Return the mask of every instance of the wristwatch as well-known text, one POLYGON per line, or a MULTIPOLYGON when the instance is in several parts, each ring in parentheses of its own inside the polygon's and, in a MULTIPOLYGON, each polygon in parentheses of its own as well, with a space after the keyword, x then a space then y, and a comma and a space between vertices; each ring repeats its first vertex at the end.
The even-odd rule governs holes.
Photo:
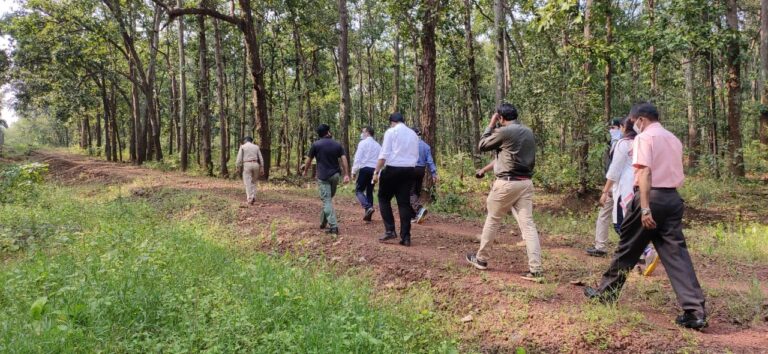
POLYGON ((649 208, 641 208, 641 213, 643 216, 648 215, 652 214, 651 213, 651 209, 649 208))

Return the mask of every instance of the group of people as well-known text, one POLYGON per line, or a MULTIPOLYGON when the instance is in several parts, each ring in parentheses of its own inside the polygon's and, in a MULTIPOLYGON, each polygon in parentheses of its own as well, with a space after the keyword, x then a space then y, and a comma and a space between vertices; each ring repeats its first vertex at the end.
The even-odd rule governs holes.
MULTIPOLYGON (((606 256, 608 232, 611 222, 619 235, 619 243, 610 265, 596 288, 586 286, 584 293, 588 298, 607 303, 617 301, 628 273, 638 262, 649 244, 653 244, 666 270, 683 312, 675 321, 683 327, 699 329, 707 326, 704 297, 690 258, 682 231, 683 202, 677 190, 683 184, 682 147, 680 140, 660 125, 658 109, 650 103, 641 103, 633 106, 627 118, 612 123, 610 158, 600 202, 603 206, 598 217, 595 245, 586 251, 592 256, 606 256)), ((323 203, 320 227, 330 234, 339 234, 338 222, 332 202, 339 181, 349 182, 356 175, 356 196, 363 209, 363 220, 371 221, 374 213, 373 194, 374 186, 378 183, 378 205, 385 231, 378 241, 384 242, 398 238, 391 202, 392 198, 396 198, 400 220, 400 245, 411 246, 411 222, 422 222, 428 211, 420 202, 423 178, 428 171, 434 183, 438 181, 437 170, 428 144, 420 139, 420 130, 407 127, 403 115, 396 112, 389 116, 390 128, 385 132, 381 146, 376 142, 373 127, 363 127, 351 172, 343 146, 333 139, 328 125, 322 123, 317 129, 319 139, 313 143, 307 155, 303 176, 308 173, 313 159, 317 160, 317 177, 319 193, 323 203)), ((495 179, 486 200, 487 214, 478 249, 466 255, 466 261, 481 271, 489 267, 489 248, 506 215, 511 212, 520 227, 527 251, 529 270, 520 276, 524 279, 541 283, 544 277, 539 236, 533 217, 534 174, 536 146, 533 131, 518 121, 518 112, 512 104, 504 103, 497 108, 479 142, 478 150, 493 153, 493 161, 475 173, 479 179, 492 169, 495 179)), ((249 203, 253 203, 254 179, 263 159, 251 139, 247 138, 237 157, 237 165, 242 167, 249 203)))

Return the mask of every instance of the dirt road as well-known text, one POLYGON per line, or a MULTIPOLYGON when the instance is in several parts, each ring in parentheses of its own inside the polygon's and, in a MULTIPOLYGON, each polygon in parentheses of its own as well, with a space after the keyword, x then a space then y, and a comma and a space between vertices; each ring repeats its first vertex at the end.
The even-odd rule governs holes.
MULTIPOLYGON (((435 303, 462 339, 486 352, 509 352, 523 346, 533 352, 619 352, 674 352, 684 350, 708 352, 760 352, 768 349, 768 326, 764 321, 747 326, 734 324, 729 312, 735 297, 711 295, 749 289, 749 281, 735 278, 700 257, 693 257, 701 281, 707 290, 711 326, 702 332, 679 329, 673 322, 678 310, 671 288, 662 268, 650 280, 632 276, 616 308, 590 304, 582 297, 582 287, 571 285, 572 280, 595 283, 610 260, 587 257, 581 249, 589 244, 588 238, 578 245, 541 230, 547 281, 541 285, 518 278, 518 274, 528 270, 525 249, 517 244, 521 237, 510 237, 509 232, 514 225, 505 228, 492 249, 490 269, 481 273, 463 261, 464 254, 477 248, 476 238, 482 227, 481 222, 461 221, 432 214, 424 224, 413 226, 412 247, 378 243, 377 239, 384 229, 377 213, 372 223, 362 222, 362 210, 351 197, 339 197, 335 202, 340 221, 341 236, 333 239, 318 229, 318 217, 321 204, 311 184, 303 189, 261 183, 257 206, 238 209, 238 228, 242 233, 232 237, 263 237, 270 246, 324 258, 351 272, 364 272, 372 274, 379 289, 407 296, 426 284, 433 290, 435 303)), ((206 191, 227 198, 231 203, 243 206, 244 195, 239 181, 189 176, 176 172, 166 172, 51 151, 34 153, 34 158, 49 163, 53 178, 64 183, 78 183, 95 180, 110 184, 141 182, 142 188, 164 188, 206 191)), ((768 279, 768 265, 743 265, 760 279, 768 279)))

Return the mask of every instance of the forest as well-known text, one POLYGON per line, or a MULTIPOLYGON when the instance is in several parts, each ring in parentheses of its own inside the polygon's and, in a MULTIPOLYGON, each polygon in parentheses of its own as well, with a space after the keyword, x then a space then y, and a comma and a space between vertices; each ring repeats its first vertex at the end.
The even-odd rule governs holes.
POLYGON ((663 124, 684 141, 687 168, 719 176, 743 176, 758 165, 768 143, 768 51, 766 1, 706 0, 585 0, 519 1, 505 0, 267 1, 77 0, 55 1, 29 0, 2 20, 0 34, 11 37, 12 49, 4 53, 2 79, 15 95, 14 108, 23 119, 18 129, 32 143, 78 147, 111 161, 164 161, 185 170, 196 167, 208 175, 229 176, 233 168, 232 156, 244 136, 253 136, 265 155, 266 179, 275 174, 295 175, 320 122, 332 125, 334 135, 351 154, 359 129, 368 124, 383 132, 389 112, 402 111, 409 125, 420 127, 438 159, 478 165, 487 159, 475 150, 482 126, 500 102, 511 102, 519 108, 523 122, 532 128, 538 141, 540 180, 553 188, 570 188, 582 194, 601 181, 601 159, 608 142, 605 126, 612 118, 625 116, 633 102, 650 101, 660 106, 663 124))
MULTIPOLYGON (((359 353, 756 353, 768 348, 768 19, 767 0, 0 0, 0 91, 5 97, 0 126, 0 353, 160 352, 359 353), (376 144, 360 131, 370 125, 381 142, 392 112, 401 112, 408 126, 422 131, 419 152, 432 150, 438 173, 413 189, 414 219, 401 218, 399 245, 387 227, 381 194, 364 205, 353 184, 332 185, 301 174, 320 124, 328 124, 349 157, 376 144), (627 208, 609 199, 606 168, 613 120, 623 118, 639 102, 652 102, 660 112, 660 122, 683 143, 684 184, 656 185, 648 170, 628 164, 632 149, 619 154, 630 179, 641 196, 627 208), (478 150, 481 134, 502 102, 516 106, 529 148, 535 146, 535 171, 513 176, 476 172, 493 157, 478 150), (627 251, 628 242, 646 258, 616 274, 627 281, 610 302, 589 294, 627 251), (681 280, 699 282, 707 313, 689 312, 691 301, 678 298, 681 280), (527 187, 511 211, 493 202, 497 184, 527 187), (263 156, 237 164, 240 145, 251 136, 263 156), (642 181, 634 185, 636 176, 647 176, 654 212, 643 206, 642 181), (241 169, 264 168, 264 179, 251 185, 241 169), (695 270, 681 277, 680 258, 689 255, 695 270), (647 220, 675 231, 654 233, 647 220), (406 244, 403 225, 412 226, 406 244)), ((651 118, 636 116, 635 129, 649 129, 651 118)), ((342 151, 332 143, 335 161, 342 151)), ((398 188, 415 181, 397 181, 398 188)))

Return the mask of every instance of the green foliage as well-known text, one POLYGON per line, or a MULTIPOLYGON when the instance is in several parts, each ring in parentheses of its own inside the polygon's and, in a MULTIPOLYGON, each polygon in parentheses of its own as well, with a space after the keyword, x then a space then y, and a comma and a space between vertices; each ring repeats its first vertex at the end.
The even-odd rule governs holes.
POLYGON ((764 264, 768 263, 768 225, 755 223, 749 224, 729 224, 719 223, 714 226, 705 228, 698 230, 695 249, 707 255, 719 257, 724 260, 740 261, 752 263, 759 263, 764 264))
POLYGON ((121 198, 106 200, 72 198, 79 191, 71 188, 48 188, 37 203, 26 206, 15 204, 0 204, 0 224, 17 231, 26 226, 40 228, 50 224, 68 242, 48 243, 46 249, 31 249, 23 259, 4 264, 0 270, 0 352, 330 352, 456 352, 454 342, 445 339, 437 317, 424 297, 378 305, 371 304, 371 284, 357 276, 341 276, 313 264, 299 263, 290 257, 272 258, 262 254, 241 255, 241 251, 223 246, 216 241, 215 236, 234 232, 202 216, 182 219, 158 211, 152 204, 163 202, 121 198), (66 230, 70 225, 78 225, 80 230, 66 230))
POLYGON ((48 165, 41 163, 28 163, 19 165, 11 165, 0 171, 0 203, 7 203, 19 201, 25 201, 37 197, 37 186, 42 183, 48 170, 48 165))

